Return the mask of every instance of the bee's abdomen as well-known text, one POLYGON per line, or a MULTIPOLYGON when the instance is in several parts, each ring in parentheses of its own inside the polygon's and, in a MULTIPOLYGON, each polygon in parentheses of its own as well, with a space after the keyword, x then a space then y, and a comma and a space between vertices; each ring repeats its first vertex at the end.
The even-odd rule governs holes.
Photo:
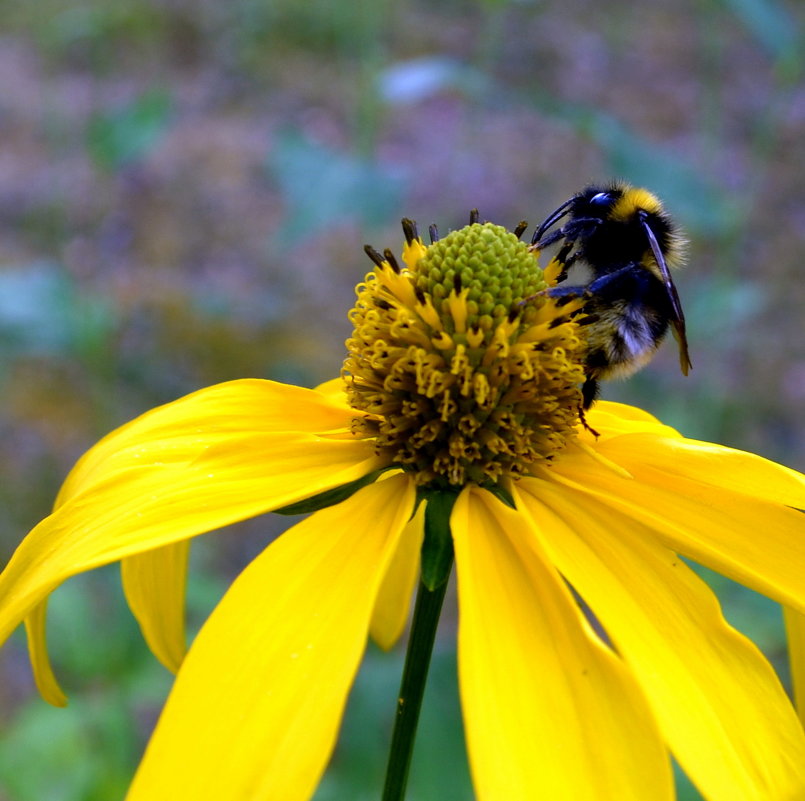
POLYGON ((588 310, 598 318, 587 333, 588 351, 586 363, 590 375, 595 378, 606 378, 629 375, 643 367, 652 357, 668 329, 669 303, 661 282, 645 269, 637 266, 625 275, 602 286, 588 305, 588 310))

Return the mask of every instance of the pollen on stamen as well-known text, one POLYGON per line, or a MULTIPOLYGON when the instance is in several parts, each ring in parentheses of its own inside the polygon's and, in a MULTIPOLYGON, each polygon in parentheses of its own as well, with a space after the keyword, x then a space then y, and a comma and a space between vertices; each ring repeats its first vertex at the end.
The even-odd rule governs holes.
POLYGON ((528 227, 528 222, 522 219, 515 227, 513 231, 515 237, 519 240, 524 232, 528 227))
POLYGON ((419 485, 457 487, 472 483, 485 486, 526 474, 539 463, 552 460, 577 435, 585 343, 578 324, 581 301, 570 302, 563 309, 543 291, 550 285, 537 264, 538 252, 518 240, 526 228, 522 222, 514 233, 489 223, 481 223, 477 209, 471 212, 470 225, 439 239, 432 225, 430 247, 421 242, 415 221, 403 219, 403 268, 388 250, 382 254, 367 245, 366 251, 375 266, 358 288, 356 305, 349 314, 355 330, 347 343, 348 356, 342 372, 350 405, 363 414, 355 417, 353 435, 374 438, 376 449, 393 463, 410 472, 419 485))

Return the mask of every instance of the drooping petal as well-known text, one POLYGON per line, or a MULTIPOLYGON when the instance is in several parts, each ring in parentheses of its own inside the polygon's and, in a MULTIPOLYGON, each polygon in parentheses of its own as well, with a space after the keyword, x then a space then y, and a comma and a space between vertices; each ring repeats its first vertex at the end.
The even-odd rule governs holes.
POLYGON ((668 756, 645 700, 619 659, 593 634, 559 575, 550 567, 522 517, 483 491, 467 490, 457 500, 451 520, 458 571, 459 615, 459 663, 462 704, 474 784, 479 801, 512 801, 516 799, 552 799, 568 801, 660 801, 674 797, 668 756))
POLYGON ((58 682, 53 671, 49 658, 46 641, 46 620, 47 598, 34 607, 30 614, 25 619, 25 625, 28 645, 29 657, 36 686, 44 700, 55 706, 63 707, 67 705, 67 699, 58 682))
POLYGON ((374 608, 370 628, 370 633, 374 641, 384 650, 390 650, 395 644, 404 630, 410 609, 412 595, 417 583, 420 565, 420 553, 424 532, 424 504, 420 504, 414 516, 408 523, 381 585, 374 608))
POLYGON ((787 635, 792 686, 796 706, 801 720, 805 725, 805 615, 787 607, 783 607, 787 635))
POLYGON ((178 671, 186 651, 185 626, 185 590, 190 541, 186 540, 167 545, 123 559, 121 563, 121 576, 126 599, 139 624, 148 646, 166 668, 174 673, 178 671))
MULTIPOLYGON (((590 459, 578 458, 562 459, 550 471, 551 475, 579 492, 579 505, 594 499, 650 528, 666 546, 782 603, 805 612, 805 584, 802 567, 805 563, 805 516, 789 507, 733 489, 740 484, 740 468, 726 469, 726 488, 719 487, 715 462, 709 477, 706 471, 689 478, 684 475, 684 461, 680 455, 678 463, 669 462, 661 468, 650 463, 655 457, 645 456, 646 464, 641 464, 637 455, 627 460, 616 441, 600 447, 607 457, 620 464, 625 463, 633 479, 624 479, 590 459)), ((758 458, 757 470, 767 477, 779 472, 782 495, 796 480, 788 470, 758 458)), ((646 454, 657 446, 655 442, 646 447, 646 454)))
POLYGON ((113 433, 85 455, 68 478, 55 511, 25 537, 0 578, 0 643, 38 602, 70 575, 119 559, 176 542, 285 505, 360 478, 384 465, 369 441, 356 439, 335 425, 345 423, 347 412, 313 391, 261 381, 243 381, 213 387, 153 411, 113 433), (288 430, 278 430, 284 414, 288 430), (270 404, 275 400, 283 414, 270 404), (262 397, 265 407, 255 401, 262 397))
POLYGON ((770 665, 754 645, 725 622, 712 592, 674 553, 660 545, 641 524, 586 495, 549 480, 523 479, 516 490, 518 507, 533 521, 533 531, 545 545, 552 561, 590 606, 646 693, 668 742, 684 769, 710 801, 786 801, 805 796, 805 736, 792 708, 770 665))
POLYGON ((377 591, 413 508, 415 493, 409 478, 399 475, 366 487, 341 504, 316 513, 281 536, 250 564, 234 583, 197 636, 185 660, 130 791, 127 801, 245 801, 303 801, 312 795, 333 748, 345 701, 365 646, 369 622, 377 591))
MULTIPOLYGON (((147 644, 163 665, 173 672, 177 672, 185 651, 184 614, 184 592, 189 542, 183 541, 125 559, 121 563, 124 588, 129 605, 138 621, 147 644)), ((30 661, 36 686, 44 700, 55 706, 66 706, 67 699, 56 678, 50 662, 46 644, 46 619, 47 597, 24 618, 30 661)))

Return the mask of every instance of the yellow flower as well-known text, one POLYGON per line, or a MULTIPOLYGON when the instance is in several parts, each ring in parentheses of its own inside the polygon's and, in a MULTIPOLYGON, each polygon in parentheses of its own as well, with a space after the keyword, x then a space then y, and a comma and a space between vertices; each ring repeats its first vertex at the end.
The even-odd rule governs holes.
POLYGON ((710 801, 792 801, 805 798, 805 736, 774 671, 754 645, 724 621, 714 595, 677 554, 697 561, 785 604, 802 661, 805 545, 799 507, 805 506, 805 481, 800 474, 751 454, 687 439, 637 408, 600 401, 578 422, 584 343, 580 301, 558 305, 542 291, 557 277, 555 264, 540 272, 534 252, 497 226, 473 224, 426 248, 406 221, 405 267, 369 249, 375 267, 359 287, 343 376, 313 391, 259 379, 234 381, 205 389, 151 411, 107 436, 80 460, 62 487, 54 512, 28 534, 0 578, 0 638, 25 620, 37 686, 52 704, 65 702, 47 660, 44 632, 46 596, 75 573, 120 559, 126 596, 156 657, 179 674, 130 791, 129 800, 292 801, 311 798, 332 752, 344 706, 369 635, 390 648, 403 628, 420 567, 424 509, 447 496, 458 580, 460 689, 474 786, 479 800, 665 801, 673 796, 669 751, 710 801), (245 518, 282 509, 317 510, 273 542, 237 579, 184 655, 183 600, 188 538, 245 518), (589 622, 573 593, 589 606, 607 639, 589 622))

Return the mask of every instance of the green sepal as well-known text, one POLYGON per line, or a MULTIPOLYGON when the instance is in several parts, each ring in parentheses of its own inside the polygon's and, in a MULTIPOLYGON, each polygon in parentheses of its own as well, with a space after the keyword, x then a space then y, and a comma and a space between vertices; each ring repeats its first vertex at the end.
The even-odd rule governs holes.
POLYGON ((431 489, 422 493, 426 502, 424 526, 424 537, 421 553, 421 581, 428 590, 432 592, 449 580, 453 562, 453 545, 450 527, 450 516, 459 492, 452 490, 431 489))
POLYGON ((516 511, 516 506, 512 495, 509 490, 500 485, 491 485, 482 487, 487 491, 494 495, 500 501, 512 509, 516 511))
POLYGON ((375 482, 381 474, 396 466, 392 465, 374 471, 361 478, 315 495, 295 503, 273 510, 276 513, 286 515, 295 515, 315 512, 342 502, 364 487, 375 482))

